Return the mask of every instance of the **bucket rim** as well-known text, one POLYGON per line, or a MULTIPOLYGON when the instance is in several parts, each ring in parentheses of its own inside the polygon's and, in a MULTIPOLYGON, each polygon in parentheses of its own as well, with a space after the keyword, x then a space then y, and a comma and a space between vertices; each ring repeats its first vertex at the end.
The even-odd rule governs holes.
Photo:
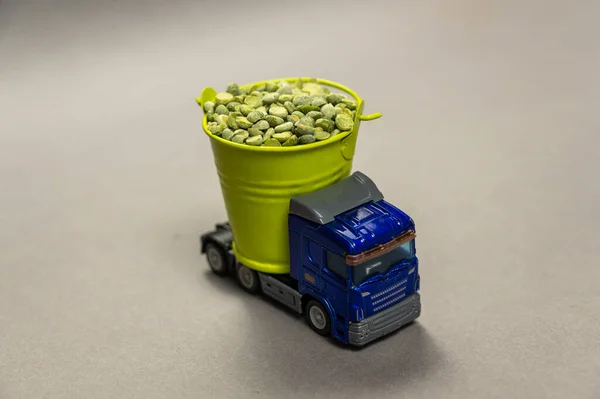
MULTIPOLYGON (((249 88, 253 86, 259 86, 272 81, 284 81, 290 83, 299 82, 314 82, 341 90, 353 97, 357 101, 356 114, 354 120, 354 126, 352 130, 337 135, 333 138, 308 144, 285 147, 276 147, 254 146, 236 143, 222 138, 211 133, 208 127, 207 115, 204 111, 204 103, 207 99, 202 96, 196 99, 204 114, 202 124, 204 132, 210 139, 227 146, 244 151, 273 152, 288 152, 309 151, 316 148, 332 145, 354 134, 357 134, 359 123, 364 102, 355 91, 339 83, 325 79, 310 77, 301 77, 299 78, 282 78, 265 80, 243 85, 239 88, 249 88)), ((203 91, 203 95, 206 90, 212 90, 216 96, 214 89, 208 88, 203 91)))

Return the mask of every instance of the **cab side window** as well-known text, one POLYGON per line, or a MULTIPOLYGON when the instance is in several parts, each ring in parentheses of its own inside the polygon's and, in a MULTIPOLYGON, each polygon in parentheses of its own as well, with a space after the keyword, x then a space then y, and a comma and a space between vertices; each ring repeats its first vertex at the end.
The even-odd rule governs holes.
POLYGON ((344 258, 336 254, 327 251, 327 268, 340 277, 346 280, 346 264, 344 258))

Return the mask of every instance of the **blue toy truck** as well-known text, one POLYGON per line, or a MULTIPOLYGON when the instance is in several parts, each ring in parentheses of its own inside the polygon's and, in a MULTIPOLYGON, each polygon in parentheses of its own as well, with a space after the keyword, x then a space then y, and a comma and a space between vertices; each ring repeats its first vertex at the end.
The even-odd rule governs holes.
POLYGON ((360 172, 355 172, 344 180, 314 192, 290 199, 288 219, 290 274, 268 274, 251 269, 236 261, 232 248, 234 238, 228 223, 217 224, 215 230, 202 235, 200 239, 201 253, 206 255, 210 268, 217 274, 223 276, 233 273, 241 287, 251 293, 261 292, 305 316, 310 327, 319 334, 332 337, 346 344, 361 346, 394 331, 418 318, 421 312, 419 267, 415 244, 415 226, 411 217, 385 200, 382 194, 372 180, 360 172))

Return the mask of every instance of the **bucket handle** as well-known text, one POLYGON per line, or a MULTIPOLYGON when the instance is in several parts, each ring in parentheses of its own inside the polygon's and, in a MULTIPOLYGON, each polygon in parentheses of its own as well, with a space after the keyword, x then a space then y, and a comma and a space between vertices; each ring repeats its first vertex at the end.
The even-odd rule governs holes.
POLYGON ((381 117, 383 115, 380 113, 373 113, 375 114, 365 115, 359 115, 359 119, 362 121, 369 121, 377 119, 381 117))

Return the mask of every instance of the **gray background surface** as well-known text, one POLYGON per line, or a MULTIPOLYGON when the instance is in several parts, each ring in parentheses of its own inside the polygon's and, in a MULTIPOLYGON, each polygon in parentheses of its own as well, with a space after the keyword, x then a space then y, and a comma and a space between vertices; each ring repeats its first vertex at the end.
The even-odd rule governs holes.
POLYGON ((600 94, 599 3, 595 1, 370 1, 261 1, 1 1, 0 9, 0 398, 368 398, 600 398, 600 195, 598 138, 600 94), (423 313, 419 322, 362 350, 350 350, 317 336, 297 317, 269 301, 244 294, 233 282, 213 277, 198 252, 198 234, 226 218, 208 141, 201 129, 201 112, 194 100, 204 87, 224 88, 227 83, 304 75, 334 79, 356 90, 366 101, 365 113, 382 112, 383 119, 363 123, 354 166, 374 179, 387 198, 416 219, 421 263, 423 313))

